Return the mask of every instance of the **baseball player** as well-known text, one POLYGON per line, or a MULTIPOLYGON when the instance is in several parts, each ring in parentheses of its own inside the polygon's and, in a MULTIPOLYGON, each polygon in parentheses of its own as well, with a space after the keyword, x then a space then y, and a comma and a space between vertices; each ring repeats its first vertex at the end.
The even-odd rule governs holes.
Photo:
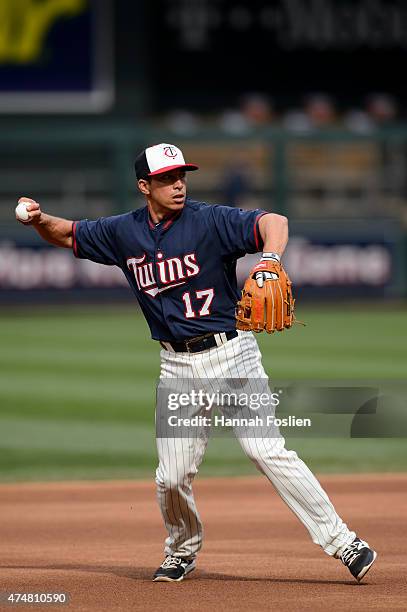
MULTIPOLYGON (((25 197, 18 200, 26 209, 26 215, 15 213, 21 222, 32 225, 42 238, 54 245, 73 249, 75 256, 103 264, 120 267, 134 292, 150 328, 152 339, 161 344, 161 381, 208 380, 267 380, 256 340, 252 332, 236 329, 235 307, 239 297, 236 278, 236 260, 247 253, 264 252, 253 274, 259 288, 277 282, 278 275, 269 272, 269 264, 278 267, 288 240, 287 218, 261 210, 245 211, 227 206, 209 205, 186 198, 186 172, 198 170, 196 165, 185 162, 182 152, 172 144, 162 143, 145 149, 136 157, 135 168, 139 189, 145 197, 146 205, 132 212, 94 220, 73 221, 54 217, 42 212, 38 203, 25 197)), ((376 553, 341 520, 327 495, 309 469, 295 452, 286 449, 284 438, 275 436, 262 438, 238 437, 243 450, 272 484, 283 500, 305 526, 312 540, 328 554, 341 560, 359 582, 376 560, 376 553)), ((208 438, 205 427, 202 435, 195 437, 157 437, 159 463, 156 473, 157 497, 168 534, 165 544, 165 559, 154 575, 154 581, 179 582, 195 568, 196 557, 202 545, 202 525, 193 496, 192 483, 203 458, 208 438)))

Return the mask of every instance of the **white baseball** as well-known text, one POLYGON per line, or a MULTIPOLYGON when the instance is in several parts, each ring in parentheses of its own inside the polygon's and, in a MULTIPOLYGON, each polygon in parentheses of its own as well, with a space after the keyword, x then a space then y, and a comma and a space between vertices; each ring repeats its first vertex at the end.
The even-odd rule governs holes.
POLYGON ((30 205, 30 203, 28 202, 20 202, 17 206, 15 210, 17 216, 20 220, 25 221, 29 220, 30 219, 30 215, 26 207, 30 205))

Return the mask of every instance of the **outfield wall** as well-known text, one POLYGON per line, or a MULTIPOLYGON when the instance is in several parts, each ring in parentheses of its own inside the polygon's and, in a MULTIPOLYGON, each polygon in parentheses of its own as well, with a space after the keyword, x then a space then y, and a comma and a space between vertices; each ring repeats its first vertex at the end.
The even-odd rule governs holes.
MULTIPOLYGON (((344 223, 333 225, 326 222, 295 222, 291 230, 291 236, 284 260, 297 292, 301 294, 301 299, 318 300, 389 298, 402 298, 406 293, 406 280, 403 234, 395 223, 344 223)), ((89 301, 133 301, 133 296, 124 276, 119 269, 75 258, 70 250, 54 248, 43 243, 29 227, 12 241, 5 236, 0 239, 0 302, 4 304, 27 302, 59 303, 89 301)), ((239 284, 243 282, 259 255, 250 255, 240 260, 238 266, 239 284)))

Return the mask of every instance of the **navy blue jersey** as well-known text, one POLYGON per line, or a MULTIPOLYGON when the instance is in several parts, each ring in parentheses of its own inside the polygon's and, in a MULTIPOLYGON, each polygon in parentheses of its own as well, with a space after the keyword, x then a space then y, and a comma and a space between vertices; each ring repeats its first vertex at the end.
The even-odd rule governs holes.
POLYGON ((255 253, 262 249, 262 241, 258 226, 259 219, 266 212, 261 210, 247 211, 225 206, 209 205, 188 199, 181 211, 171 218, 156 225, 151 221, 147 206, 125 214, 99 219, 95 221, 84 220, 73 223, 73 247, 75 255, 98 263, 120 266, 139 302, 150 328, 153 339, 171 342, 178 341, 211 332, 231 331, 235 329, 235 305, 239 297, 236 278, 236 260, 247 253, 255 253))

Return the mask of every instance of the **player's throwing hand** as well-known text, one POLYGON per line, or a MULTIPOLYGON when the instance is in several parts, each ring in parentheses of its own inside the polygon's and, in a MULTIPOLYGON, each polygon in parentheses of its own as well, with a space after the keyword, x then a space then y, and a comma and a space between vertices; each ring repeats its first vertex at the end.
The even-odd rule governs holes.
POLYGON ((35 224, 39 222, 42 213, 39 204, 34 200, 26 197, 22 197, 18 199, 18 204, 15 210, 16 218, 17 220, 26 225, 31 224, 35 224))

